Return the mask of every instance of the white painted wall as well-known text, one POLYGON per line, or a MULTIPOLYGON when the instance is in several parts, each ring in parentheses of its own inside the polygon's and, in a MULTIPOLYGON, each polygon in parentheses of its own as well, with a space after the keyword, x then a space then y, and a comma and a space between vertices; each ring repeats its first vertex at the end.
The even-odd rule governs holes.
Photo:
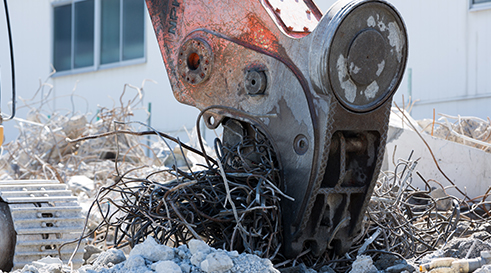
MULTIPOLYGON (((49 33, 50 11, 50 5, 43 1, 30 0, 28 1, 8 1, 13 39, 17 94, 25 98, 33 95, 39 85, 38 79, 41 77, 46 78, 49 72, 50 52, 49 42, 50 38, 49 33)), ((2 112, 6 113, 10 113, 7 103, 10 99, 11 85, 10 58, 4 7, 2 2, 0 9, 0 58, 2 89, 2 112)), ((6 122, 5 129, 6 141, 11 140, 13 136, 17 135, 17 131, 13 127, 13 122, 6 122)), ((20 116, 23 111, 19 111, 20 116)))
MULTIPOLYGON (((172 132, 194 127, 196 117, 199 112, 195 108, 178 103, 173 96, 151 22, 147 13, 146 18, 146 43, 147 61, 142 64, 126 66, 58 77, 53 77, 47 81, 54 86, 53 93, 58 97, 70 95, 75 87, 75 112, 84 113, 88 111, 95 114, 99 105, 112 108, 116 102, 119 106, 119 98, 126 83, 139 87, 146 78, 156 82, 146 82, 144 87, 144 99, 141 108, 147 108, 148 102, 152 102, 152 126, 161 131, 172 132), (87 101, 89 106, 87 110, 87 101)), ((31 98, 38 88, 40 79, 45 80, 51 72, 52 8, 50 0, 8 0, 13 35, 18 95, 24 98, 31 98)), ((4 101, 1 108, 5 113, 7 108, 5 102, 9 100, 10 85, 9 58, 5 19, 3 15, 3 4, 0 13, 0 63, 2 71, 2 90, 4 101)), ((72 111, 72 105, 69 96, 56 100, 56 106, 50 101, 50 105, 58 110, 63 109, 72 111)), ((18 132, 14 127, 14 122, 5 122, 6 141, 11 140, 17 136, 18 132)), ((139 115, 135 116, 134 120, 146 122, 146 117, 142 111, 138 111, 139 115)), ((126 91, 125 102, 134 96, 135 91, 131 88, 126 91)), ((18 110, 18 117, 26 117, 26 108, 18 110)))
POLYGON ((431 117, 433 107, 437 112, 442 112, 455 115, 472 115, 484 118, 490 115, 489 107, 491 100, 491 9, 469 12, 467 1, 453 0, 412 1, 409 3, 399 0, 395 4, 401 10, 409 30, 410 46, 410 56, 408 66, 413 71, 412 84, 412 97, 421 100, 414 109, 413 116, 417 118, 431 117), (428 8, 422 10, 418 7, 428 6, 428 8))
MULTIPOLYGON (((490 115, 489 107, 491 103, 491 9, 469 12, 467 0, 391 0, 390 2, 400 11, 407 25, 409 36, 409 54, 408 67, 412 72, 411 82, 407 72, 395 99, 400 103, 403 93, 407 101, 409 95, 418 100, 411 114, 416 118, 431 117, 433 107, 438 112, 452 114, 471 115, 485 118, 490 115)), ((76 94, 85 97, 89 102, 91 112, 95 113, 97 104, 112 107, 113 103, 109 96, 117 100, 125 83, 140 86, 144 79, 156 80, 158 84, 146 82, 145 89, 144 107, 151 101, 153 105, 153 113, 152 124, 160 130, 171 131, 193 126, 198 110, 179 104, 173 97, 162 60, 148 15, 147 14, 146 31, 147 62, 142 64, 53 78, 48 81, 54 85, 54 90, 57 96, 70 94, 77 83, 76 94)), ((50 74, 51 48, 51 32, 52 8, 49 0, 9 0, 9 5, 14 37, 18 94, 23 97, 31 97, 39 86, 39 78, 44 79, 50 74)), ((5 101, 10 88, 10 75, 3 6, 0 6, 0 61, 2 76, 1 81, 3 97, 2 110, 5 111, 5 101)), ((326 11, 336 1, 332 0, 317 0, 318 5, 322 11, 326 11)), ((75 110, 85 112, 85 102, 78 100, 75 110)), ((59 101, 57 107, 64 106, 71 108, 69 101, 59 101)), ((13 125, 7 123, 7 141, 13 137, 8 127, 13 125)), ((145 117, 138 116, 139 120, 144 121, 145 117)), ((18 116, 24 116, 21 110, 18 116)))

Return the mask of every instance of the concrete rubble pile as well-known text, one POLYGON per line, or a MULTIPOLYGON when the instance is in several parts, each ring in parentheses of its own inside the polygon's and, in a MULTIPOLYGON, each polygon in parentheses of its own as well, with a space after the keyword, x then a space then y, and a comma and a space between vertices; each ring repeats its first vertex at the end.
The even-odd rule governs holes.
MULTIPOLYGON (((135 246, 127 256, 120 249, 111 249, 107 251, 94 254, 87 260, 87 264, 76 271, 80 273, 90 273, 94 272, 107 273, 140 272, 157 272, 166 273, 215 272, 219 273, 232 272, 259 272, 268 273, 279 272, 268 259, 262 259, 256 256, 249 254, 240 254, 236 251, 228 251, 212 248, 203 242, 198 240, 192 240, 186 245, 182 245, 177 248, 171 248, 167 246, 157 244, 153 237, 148 237, 144 242, 135 246)), ((21 269, 14 272, 31 272, 35 273, 48 272, 71 272, 70 266, 64 264, 58 259, 52 258, 38 261, 21 269)))

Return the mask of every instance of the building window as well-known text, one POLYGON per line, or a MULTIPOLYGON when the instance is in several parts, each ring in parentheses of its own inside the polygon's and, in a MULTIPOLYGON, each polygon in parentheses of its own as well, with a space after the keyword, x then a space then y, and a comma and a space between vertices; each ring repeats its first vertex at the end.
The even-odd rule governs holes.
POLYGON ((491 0, 470 0, 470 9, 472 10, 476 10, 487 9, 491 8, 491 0))
POLYGON ((100 63, 105 64, 140 58, 144 58, 144 51, 143 42, 144 36, 143 27, 143 16, 144 10, 143 1, 127 0, 102 0, 101 4, 101 52, 100 63))
POLYGON ((144 61, 144 1, 128 0, 72 0, 67 4, 54 6, 53 64, 57 72, 74 72, 81 69, 85 70, 95 70, 102 67, 129 64, 139 61, 144 61))

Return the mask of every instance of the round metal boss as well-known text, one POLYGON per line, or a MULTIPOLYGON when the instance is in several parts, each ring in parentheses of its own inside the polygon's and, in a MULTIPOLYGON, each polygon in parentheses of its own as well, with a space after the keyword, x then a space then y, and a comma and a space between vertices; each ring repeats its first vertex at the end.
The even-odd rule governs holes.
POLYGON ((182 79, 192 85, 196 85, 208 79, 209 75, 211 74, 212 62, 213 57, 211 48, 207 42, 202 39, 198 38, 194 38, 188 40, 181 46, 178 57, 178 70, 180 75, 182 79))
POLYGON ((259 95, 264 94, 267 84, 267 80, 266 73, 263 71, 248 70, 250 71, 247 71, 244 78, 245 84, 245 88, 249 95, 259 95))
POLYGON ((295 137, 293 145, 295 151, 298 155, 302 155, 306 153, 307 152, 309 147, 309 143, 307 137, 302 134, 300 134, 295 137))
POLYGON ((334 25, 336 29, 331 41, 328 56, 328 69, 329 83, 336 97, 342 105, 351 110, 358 112, 366 112, 375 109, 388 99, 396 90, 402 79, 407 59, 407 35, 405 26, 401 18, 392 6, 382 1, 360 1, 359 6, 338 12, 337 17, 334 21, 338 23, 334 25))

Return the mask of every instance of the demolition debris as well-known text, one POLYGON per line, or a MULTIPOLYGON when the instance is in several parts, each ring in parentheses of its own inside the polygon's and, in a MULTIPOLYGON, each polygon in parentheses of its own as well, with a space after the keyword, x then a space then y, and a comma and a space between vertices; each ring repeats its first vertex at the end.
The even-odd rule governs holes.
MULTIPOLYGON (((78 272, 137 272, 141 271, 172 272, 307 272, 399 272, 423 269, 428 271, 443 267, 452 268, 455 261, 474 262, 479 260, 479 270, 486 270, 487 251, 491 251, 490 191, 474 199, 463 199, 447 194, 448 187, 442 182, 423 178, 418 171, 418 158, 398 159, 392 171, 380 173, 362 227, 362 231, 347 254, 339 256, 330 251, 316 257, 307 250, 294 259, 288 259, 280 255, 282 238, 281 221, 281 200, 292 199, 280 190, 279 168, 272 145, 259 130, 253 130, 235 146, 230 148, 217 139, 212 150, 198 138, 195 145, 184 144, 178 139, 153 130, 135 130, 136 123, 130 122, 131 106, 123 106, 111 110, 101 109, 96 119, 90 122, 87 116, 53 114, 48 120, 37 112, 33 112, 28 119, 19 121, 20 134, 18 139, 6 145, 2 157, 2 179, 56 179, 69 185, 88 213, 83 238, 71 243, 76 244, 82 240, 87 240, 85 264, 78 272), (151 156, 147 158, 142 138, 150 134, 155 135, 151 156), (416 176, 424 180, 425 188, 417 188, 411 182, 416 176), (453 257, 442 266, 438 258, 453 257)), ((26 266, 21 272, 69 272, 68 257, 61 256, 62 262, 54 258, 46 258, 26 266)), ((478 125, 481 137, 489 129, 478 125)))

